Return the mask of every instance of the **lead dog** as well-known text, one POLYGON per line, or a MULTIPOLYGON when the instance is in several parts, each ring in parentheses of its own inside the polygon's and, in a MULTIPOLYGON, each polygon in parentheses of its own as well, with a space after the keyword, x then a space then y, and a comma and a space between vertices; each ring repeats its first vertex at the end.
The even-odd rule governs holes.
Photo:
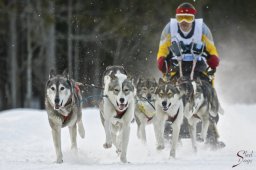
POLYGON ((106 70, 103 75, 104 95, 103 100, 100 105, 101 120, 104 127, 105 132, 106 136, 106 141, 103 146, 104 148, 108 148, 112 147, 112 142, 115 146, 119 155, 120 153, 120 160, 124 163, 128 162, 126 157, 129 138, 130 132, 130 124, 132 120, 134 114, 135 108, 135 96, 136 94, 135 89, 131 81, 127 78, 127 74, 122 66, 108 66, 106 70))
POLYGON ((179 136, 180 130, 181 125, 183 121, 183 117, 184 107, 183 102, 182 95, 176 87, 169 82, 166 82, 161 78, 160 77, 158 86, 156 90, 156 116, 154 122, 153 120, 154 125, 155 133, 157 141, 157 149, 162 150, 160 149, 164 149, 164 129, 165 121, 170 121, 172 124, 173 133, 172 136, 172 144, 170 154, 171 158, 176 156, 176 148, 179 136))
POLYGON ((81 101, 82 99, 79 87, 80 84, 69 78, 68 74, 64 71, 63 75, 55 75, 54 71, 52 70, 49 76, 49 79, 46 84, 45 106, 48 114, 48 118, 52 131, 52 135, 57 158, 56 163, 63 163, 63 157, 61 149, 61 128, 69 126, 70 137, 71 139, 71 149, 77 150, 77 143, 76 139, 77 133, 77 125, 78 127, 78 131, 81 137, 84 139, 85 133, 82 121, 82 108, 81 101))

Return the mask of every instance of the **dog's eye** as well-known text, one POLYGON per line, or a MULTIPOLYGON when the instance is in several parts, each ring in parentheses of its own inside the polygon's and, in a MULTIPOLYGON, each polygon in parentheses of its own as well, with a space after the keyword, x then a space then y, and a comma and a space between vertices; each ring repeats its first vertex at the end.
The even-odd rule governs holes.
POLYGON ((147 91, 147 88, 145 87, 142 88, 143 91, 147 91))
POLYGON ((168 93, 168 95, 167 93, 168 97, 172 97, 172 93, 168 93))
POLYGON ((66 88, 62 87, 60 89, 61 91, 65 89, 66 88))
POLYGON ((124 89, 124 92, 128 92, 130 90, 128 89, 124 89))
POLYGON ((155 88, 154 90, 154 87, 151 87, 150 90, 152 92, 154 92, 155 88))
POLYGON ((55 91, 55 88, 53 87, 50 88, 52 89, 50 90, 55 91))
POLYGON ((119 89, 114 89, 115 92, 119 92, 119 89))
POLYGON ((163 93, 159 93, 159 95, 161 98, 164 94, 163 93))

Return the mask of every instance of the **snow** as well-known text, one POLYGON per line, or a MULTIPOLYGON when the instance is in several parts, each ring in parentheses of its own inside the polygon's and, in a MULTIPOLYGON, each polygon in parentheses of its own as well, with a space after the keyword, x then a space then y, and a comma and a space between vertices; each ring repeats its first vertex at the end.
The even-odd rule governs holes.
POLYGON ((70 152, 70 144, 68 128, 62 129, 62 147, 64 164, 59 164, 53 163, 56 159, 52 140, 50 127, 48 123, 47 114, 45 110, 17 109, 0 112, 0 170, 28 170, 32 169, 41 170, 71 170, 73 169, 78 170, 82 169, 91 170, 116 169, 120 170, 133 169, 154 170, 158 169, 165 170, 163 169, 185 170, 185 169, 194 170, 204 169, 205 170, 252 169, 256 170, 256 135, 255 131, 256 113, 256 105, 228 105, 224 106, 225 114, 220 116, 220 120, 218 124, 219 132, 221 136, 220 140, 224 141, 227 145, 224 149, 213 151, 203 144, 198 143, 198 153, 194 154, 192 148, 190 139, 182 139, 182 143, 178 146, 176 159, 169 159, 168 156, 170 150, 170 146, 167 142, 166 147, 163 151, 156 151, 155 140, 152 124, 146 128, 148 141, 147 145, 143 145, 137 138, 136 133, 137 128, 135 122, 131 126, 131 131, 128 149, 127 158, 130 163, 126 164, 122 164, 116 154, 114 147, 107 150, 102 147, 105 139, 104 130, 100 121, 99 113, 98 109, 89 108, 83 110, 83 120, 85 127, 86 135, 85 139, 81 139, 78 135, 78 141, 79 153, 70 152), (253 155, 250 159, 252 162, 248 164, 244 162, 234 168, 231 167, 239 162, 236 155, 239 150, 253 151, 253 155))

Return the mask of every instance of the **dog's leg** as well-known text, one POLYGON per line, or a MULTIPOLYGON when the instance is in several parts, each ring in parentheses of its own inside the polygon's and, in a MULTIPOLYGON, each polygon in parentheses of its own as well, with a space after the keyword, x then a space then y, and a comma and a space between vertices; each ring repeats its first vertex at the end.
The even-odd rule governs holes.
POLYGON ((103 145, 103 147, 107 149, 107 148, 111 148, 112 147, 111 130, 111 121, 110 123, 111 115, 111 108, 109 107, 112 107, 112 103, 108 100, 104 100, 103 105, 103 111, 101 111, 101 118, 104 128, 106 137, 106 141, 103 145))
POLYGON ((176 124, 173 124, 173 130, 172 141, 172 145, 170 153, 170 156, 174 158, 176 157, 176 150, 179 136, 180 130, 180 125, 178 123, 174 123, 176 124))
POLYGON ((157 142, 157 150, 161 150, 164 149, 164 127, 165 121, 163 117, 161 118, 157 117, 159 118, 155 117, 156 118, 153 122, 154 127, 155 135, 157 142))
POLYGON ((137 116, 135 112, 135 118, 137 125, 137 136, 140 140, 141 138, 141 134, 140 130, 141 126, 141 121, 140 121, 138 116, 137 116))
POLYGON ((77 138, 76 140, 77 136, 77 127, 75 123, 74 126, 69 127, 69 130, 71 142, 71 150, 77 150, 77 138))
POLYGON ((203 117, 202 121, 202 125, 201 138, 204 140, 202 141, 206 141, 207 133, 209 126, 209 122, 210 124, 209 119, 208 117, 203 117))
POLYGON ((194 120, 196 119, 192 117, 191 119, 190 117, 190 120, 188 124, 189 131, 191 139, 192 145, 192 147, 195 153, 197 152, 196 136, 196 130, 197 120, 194 120))
POLYGON ((144 144, 145 144, 147 140, 146 139, 145 125, 146 126, 144 123, 140 123, 142 124, 139 126, 140 136, 140 138, 144 144))
POLYGON ((111 128, 110 125, 110 121, 109 120, 105 120, 104 123, 105 134, 106 136, 106 141, 103 145, 103 147, 107 149, 107 148, 111 148, 112 146, 111 132, 110 129, 111 128))
POLYGON ((85 130, 83 125, 82 118, 81 120, 77 122, 78 127, 78 131, 81 138, 84 138, 85 136, 85 130))
POLYGON ((128 124, 123 124, 122 131, 122 136, 121 149, 121 153, 120 160, 124 163, 128 162, 127 161, 126 154, 127 156, 127 149, 129 140, 130 132, 130 125, 128 124))
POLYGON ((57 160, 55 161, 58 163, 62 163, 63 161, 63 157, 61 149, 61 127, 56 127, 52 129, 52 135, 54 144, 55 150, 57 156, 57 160))
POLYGON ((120 143, 118 139, 119 134, 118 136, 117 133, 118 135, 118 127, 116 127, 116 126, 112 124, 111 133, 112 141, 114 145, 116 148, 116 153, 119 155, 121 151, 120 148, 120 143))

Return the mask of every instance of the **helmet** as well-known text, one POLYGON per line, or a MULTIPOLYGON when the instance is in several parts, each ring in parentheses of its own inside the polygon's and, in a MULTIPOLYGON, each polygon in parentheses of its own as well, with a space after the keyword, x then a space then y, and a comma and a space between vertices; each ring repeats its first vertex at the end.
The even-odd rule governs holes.
POLYGON ((194 6, 191 4, 186 2, 181 4, 177 7, 176 11, 176 15, 179 14, 177 15, 182 14, 195 15, 197 11, 196 10, 194 6))

